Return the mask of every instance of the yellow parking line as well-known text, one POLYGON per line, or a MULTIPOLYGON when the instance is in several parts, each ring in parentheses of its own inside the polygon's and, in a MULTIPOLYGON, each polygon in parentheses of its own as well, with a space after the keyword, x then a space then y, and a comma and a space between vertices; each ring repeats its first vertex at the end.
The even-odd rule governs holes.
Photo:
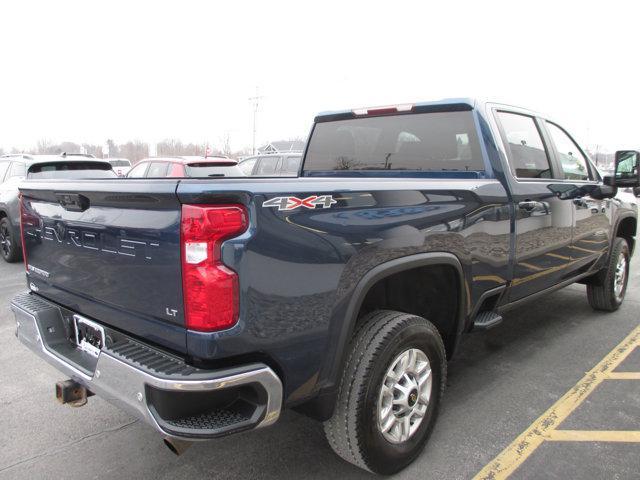
POLYGON ((506 279, 505 281, 502 277, 495 275, 480 275, 478 276, 474 276, 473 279, 475 281, 490 281, 498 283, 506 283, 506 279))
POLYGON ((635 443, 640 442, 640 431, 598 431, 562 430, 553 430, 544 440, 553 441, 571 441, 616 442, 620 442, 635 443))
POLYGON ((583 239, 577 241, 581 242, 594 244, 598 244, 607 243, 610 241, 608 239, 600 240, 590 240, 583 239))
POLYGON ((640 380, 640 372, 612 372, 607 375, 607 379, 618 380, 640 380))
POLYGON ((539 271, 544 270, 543 268, 533 265, 529 263, 523 262, 518 262, 518 264, 535 271, 539 271))
POLYGON ((603 251, 601 250, 592 250, 580 247, 574 246, 576 245, 570 245, 569 248, 585 252, 590 253, 600 253, 603 251))
POLYGON ((495 458, 488 464, 475 476, 473 480, 493 480, 506 479, 548 438, 556 434, 555 430, 587 397, 598 385, 608 378, 610 374, 640 343, 640 324, 619 344, 610 352, 571 389, 535 421, 495 458))
POLYGON ((534 273, 525 277, 513 279, 512 284, 514 286, 531 281, 549 274, 562 270, 577 262, 575 260, 570 262, 566 263, 553 267, 534 273))
POLYGON ((569 257, 553 253, 546 253, 545 255, 556 258, 564 260, 571 260, 571 258, 569 257))

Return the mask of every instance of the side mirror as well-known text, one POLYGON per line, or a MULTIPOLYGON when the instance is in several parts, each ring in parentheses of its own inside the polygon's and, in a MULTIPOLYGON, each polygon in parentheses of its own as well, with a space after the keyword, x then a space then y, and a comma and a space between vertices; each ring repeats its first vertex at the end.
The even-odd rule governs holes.
POLYGON ((631 150, 625 150, 615 152, 615 166, 614 175, 611 177, 605 177, 604 182, 607 185, 619 187, 636 187, 640 186, 640 152, 631 150))

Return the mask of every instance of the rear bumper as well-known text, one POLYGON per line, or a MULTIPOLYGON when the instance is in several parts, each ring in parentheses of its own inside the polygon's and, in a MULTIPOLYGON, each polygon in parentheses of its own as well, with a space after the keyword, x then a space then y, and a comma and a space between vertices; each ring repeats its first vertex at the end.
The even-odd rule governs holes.
POLYGON ((10 304, 17 323, 16 335, 20 341, 43 359, 67 376, 84 385, 87 389, 151 425, 165 437, 193 440, 213 438, 244 430, 271 425, 278 419, 282 405, 282 383, 272 369, 263 364, 257 363, 221 370, 202 370, 185 364, 179 359, 116 332, 108 332, 106 345, 95 360, 90 354, 77 350, 71 341, 73 324, 69 319, 72 312, 31 293, 24 293, 15 297, 10 304))

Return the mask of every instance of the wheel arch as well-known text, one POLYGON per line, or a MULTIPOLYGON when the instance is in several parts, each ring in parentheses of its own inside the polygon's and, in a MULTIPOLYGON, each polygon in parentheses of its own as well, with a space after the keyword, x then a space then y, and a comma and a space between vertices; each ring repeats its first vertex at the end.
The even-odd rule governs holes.
POLYGON ((630 254, 633 255, 635 244, 635 238, 637 230, 637 217, 633 215, 625 215, 618 219, 615 230, 614 238, 618 237, 622 237, 626 240, 629 247, 630 254))
POLYGON ((396 274, 406 272, 423 267, 438 266, 444 266, 451 267, 455 272, 458 290, 454 322, 454 333, 447 346, 448 351, 453 352, 463 331, 466 317, 466 292, 464 271, 459 258, 449 252, 428 252, 394 259, 378 265, 367 272, 359 281, 353 289, 346 306, 336 308, 334 313, 333 330, 330 334, 330 347, 324 371, 319 384, 320 388, 319 395, 306 404, 300 406, 300 411, 320 420, 331 417, 335 403, 337 389, 347 357, 348 344, 355 331, 361 309, 368 292, 379 282, 396 274))

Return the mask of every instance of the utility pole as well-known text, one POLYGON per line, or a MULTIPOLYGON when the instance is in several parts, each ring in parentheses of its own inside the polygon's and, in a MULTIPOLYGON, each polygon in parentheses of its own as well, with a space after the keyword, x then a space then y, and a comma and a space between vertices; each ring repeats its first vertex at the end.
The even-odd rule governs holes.
POLYGON ((249 97, 249 101, 253 102, 253 108, 254 106, 253 115, 253 133, 252 150, 252 154, 255 155, 256 153, 256 120, 259 103, 260 99, 265 98, 259 95, 258 87, 256 87, 256 95, 253 97, 249 97))

